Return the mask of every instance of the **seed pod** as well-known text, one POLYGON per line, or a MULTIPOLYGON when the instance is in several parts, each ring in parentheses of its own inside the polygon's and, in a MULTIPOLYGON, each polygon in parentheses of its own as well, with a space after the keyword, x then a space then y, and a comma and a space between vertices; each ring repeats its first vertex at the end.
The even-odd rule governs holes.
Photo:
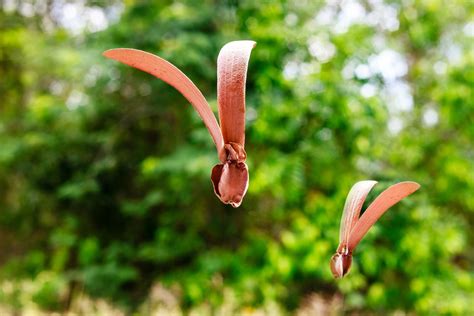
POLYGON ((334 277, 337 278, 341 278, 346 275, 349 271, 351 266, 352 260, 352 254, 348 254, 336 253, 331 257, 330 267, 334 277))
POLYGON ((352 262, 352 254, 359 242, 376 222, 389 208, 417 190, 421 186, 417 183, 408 181, 395 184, 383 191, 369 206, 359 219, 359 215, 363 204, 369 192, 377 182, 375 181, 361 181, 354 185, 348 195, 341 220, 340 237, 340 242, 337 250, 331 259, 330 266, 332 272, 335 278, 341 278, 348 273, 352 262))

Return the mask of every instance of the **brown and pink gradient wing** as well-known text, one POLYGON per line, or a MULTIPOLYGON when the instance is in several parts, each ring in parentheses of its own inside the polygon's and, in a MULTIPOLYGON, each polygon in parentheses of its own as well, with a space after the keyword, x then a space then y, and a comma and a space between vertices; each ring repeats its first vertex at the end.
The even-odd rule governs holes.
POLYGON ((340 246, 344 246, 347 245, 351 231, 358 221, 361 209, 367 196, 373 187, 377 182, 372 180, 367 180, 365 181, 361 181, 354 184, 349 193, 346 199, 342 216, 341 220, 340 231, 340 246))
POLYGON ((256 44, 255 41, 245 40, 243 41, 234 41, 226 44, 221 50, 218 56, 218 68, 217 73, 218 83, 217 92, 218 98, 219 116, 223 138, 225 143, 236 143, 244 147, 245 143, 245 88, 248 64, 251 51, 256 44))
POLYGON ((175 66, 169 62, 157 56, 140 50, 124 48, 106 50, 103 55, 108 58, 113 59, 148 73, 166 82, 180 92, 193 106, 203 121, 210 133, 216 146, 218 153, 222 150, 224 144, 222 134, 214 114, 205 98, 201 92, 190 79, 175 66))
POLYGON ((348 247, 352 252, 360 241, 381 216, 391 207, 407 196, 419 189, 420 185, 416 182, 406 181, 391 186, 381 193, 369 206, 354 226, 350 234, 348 241, 348 247))

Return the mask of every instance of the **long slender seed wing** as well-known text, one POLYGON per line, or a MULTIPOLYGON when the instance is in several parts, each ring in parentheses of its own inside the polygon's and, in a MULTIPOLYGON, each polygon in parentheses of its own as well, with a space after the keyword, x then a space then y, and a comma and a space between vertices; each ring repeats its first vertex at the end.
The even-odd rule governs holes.
POLYGON ((205 98, 201 92, 190 79, 175 66, 169 62, 157 56, 140 50, 123 48, 106 50, 103 54, 105 57, 113 59, 148 73, 164 81, 179 91, 193 106, 200 116, 210 133, 216 146, 218 152, 223 148, 223 137, 215 116, 205 98))
POLYGON ((226 44, 221 50, 218 57, 218 88, 217 92, 218 96, 219 115, 222 132, 225 143, 233 142, 245 146, 245 88, 247 71, 251 50, 257 44, 253 41, 246 40, 244 41, 236 41, 226 44))
POLYGON ((407 196, 418 190, 420 186, 417 182, 406 181, 391 186, 385 190, 372 202, 351 231, 348 244, 348 248, 352 250, 356 247, 362 238, 381 216, 391 207, 407 196))
POLYGON ((349 193, 346 199, 342 216, 341 220, 340 233, 340 244, 347 245, 348 240, 351 232, 353 228, 358 221, 361 209, 368 194, 373 187, 377 182, 372 180, 367 180, 365 181, 361 181, 354 184, 349 193))

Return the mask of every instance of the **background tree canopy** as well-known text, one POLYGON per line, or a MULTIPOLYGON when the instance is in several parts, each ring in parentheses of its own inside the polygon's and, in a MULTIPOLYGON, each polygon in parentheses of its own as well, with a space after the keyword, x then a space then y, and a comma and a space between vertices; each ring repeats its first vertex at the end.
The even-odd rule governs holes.
POLYGON ((108 315, 135 312, 144 316, 161 310, 169 314, 312 314, 329 312, 361 313, 474 314, 474 237, 474 93, 474 2, 461 0, 235 1, 90 1, 82 0, 2 1, 0 5, 0 313, 5 314, 26 311, 67 311, 108 315), (129 47, 146 50, 169 60, 185 72, 205 94, 216 112, 216 57, 224 43, 239 39, 252 39, 258 43, 251 56, 247 86, 247 148, 251 187, 240 209, 223 205, 213 194, 209 174, 218 157, 206 129, 187 101, 171 87, 147 74, 104 58, 101 53, 108 48, 129 47), (390 184, 409 179, 421 183, 422 189, 389 211, 360 244, 349 277, 335 282, 329 270, 329 259, 337 247, 339 222, 346 195, 353 183, 367 178, 380 181, 368 202, 390 184))

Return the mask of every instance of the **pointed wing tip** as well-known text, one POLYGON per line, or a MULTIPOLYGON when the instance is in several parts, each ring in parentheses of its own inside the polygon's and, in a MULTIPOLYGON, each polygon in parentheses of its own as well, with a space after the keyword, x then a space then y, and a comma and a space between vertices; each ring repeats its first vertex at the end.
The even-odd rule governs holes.
POLYGON ((362 180, 357 182, 352 186, 351 190, 359 191, 360 190, 368 190, 370 191, 378 182, 379 181, 371 180, 362 180), (367 189, 364 189, 365 188, 367 189))
POLYGON ((235 41, 232 41, 227 43, 223 46, 221 50, 222 50, 225 48, 229 48, 233 46, 235 47, 236 46, 240 47, 245 46, 249 46, 250 49, 253 49, 256 45, 257 44, 255 41, 251 40, 239 40, 235 41))
POLYGON ((362 180, 357 182, 353 185, 363 184, 365 183, 374 185, 378 183, 378 181, 374 180, 362 180))
POLYGON ((103 52, 102 54, 103 56, 108 58, 117 60, 121 56, 125 53, 137 52, 139 50, 128 48, 113 48, 115 49, 110 49, 103 52))
POLYGON ((257 44, 256 41, 250 40, 239 40, 235 41, 232 41, 227 44, 235 43, 248 44, 253 46, 253 47, 257 44))
POLYGON ((412 192, 414 192, 418 190, 421 186, 419 183, 412 181, 405 181, 398 184, 403 185, 404 185, 411 189, 412 192))
POLYGON ((252 46, 253 49, 257 44, 257 42, 252 40, 248 40, 248 42, 250 42, 252 46))
POLYGON ((117 54, 119 52, 124 49, 118 48, 114 49, 110 49, 103 52, 102 55, 107 58, 114 59, 114 58, 117 54))
MULTIPOLYGON (((403 186, 405 187, 412 193, 418 190, 421 186, 419 183, 412 181, 405 181, 395 184, 395 186, 403 186)), ((372 180, 363 180, 355 183, 353 187, 357 186, 358 185, 367 184, 373 186, 378 183, 378 181, 372 180)))

